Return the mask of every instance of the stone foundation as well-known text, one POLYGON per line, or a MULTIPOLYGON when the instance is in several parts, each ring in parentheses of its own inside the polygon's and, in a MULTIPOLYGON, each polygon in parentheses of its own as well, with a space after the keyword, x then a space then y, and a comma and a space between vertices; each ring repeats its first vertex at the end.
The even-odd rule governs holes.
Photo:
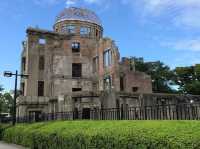
MULTIPOLYGON (((176 109, 176 106, 180 105, 187 104, 199 105, 200 101, 200 96, 183 95, 171 94, 134 94, 118 92, 100 92, 96 93, 88 92, 78 92, 70 95, 60 96, 58 98, 38 97, 34 97, 28 96, 26 97, 22 96, 18 98, 17 111, 17 116, 20 117, 28 116, 29 117, 35 117, 36 120, 39 114, 50 114, 67 112, 71 112, 78 111, 76 112, 92 111, 96 111, 104 109, 120 109, 127 110, 133 108, 138 109, 145 108, 147 116, 152 112, 153 107, 157 107, 160 106, 160 108, 169 106, 174 109, 166 109, 166 114, 176 109)), ((156 115, 158 116, 159 110, 158 110, 156 115)), ((187 106, 186 109, 187 111, 187 106)), ((162 110, 164 109, 159 109, 162 110)))

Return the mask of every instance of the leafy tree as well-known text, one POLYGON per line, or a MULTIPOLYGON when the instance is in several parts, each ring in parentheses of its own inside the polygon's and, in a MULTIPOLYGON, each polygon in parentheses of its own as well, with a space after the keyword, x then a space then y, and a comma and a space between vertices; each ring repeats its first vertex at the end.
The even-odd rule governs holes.
POLYGON ((169 84, 174 82, 175 77, 176 77, 173 71, 171 71, 169 67, 163 63, 159 61, 153 62, 144 62, 143 58, 136 58, 134 57, 135 66, 136 70, 144 72, 151 76, 152 80, 153 91, 157 93, 175 93, 176 91, 171 88, 169 84))
POLYGON ((1 99, 3 100, 2 112, 7 113, 12 113, 13 102, 13 98, 10 93, 4 93, 1 99))
POLYGON ((2 111, 3 101, 1 100, 3 95, 3 93, 2 93, 4 89, 3 88, 0 84, 0 114, 2 111))
POLYGON ((0 93, 4 90, 2 86, 0 84, 0 93))
POLYGON ((13 111, 11 110, 13 106, 13 99, 10 93, 3 93, 4 89, 3 90, 2 86, 0 86, 0 113, 8 113, 13 111))
POLYGON ((191 94, 200 95, 200 64, 194 65, 196 66, 182 67, 178 67, 173 70, 171 70, 168 66, 163 63, 159 61, 153 62, 144 62, 144 58, 140 58, 132 57, 131 60, 134 61, 135 67, 137 71, 141 71, 151 76, 152 80, 153 91, 157 93, 178 93, 191 94), (177 86, 179 87, 178 91, 174 89, 173 90, 173 86, 177 86))
POLYGON ((175 70, 175 72, 177 76, 177 83, 182 86, 186 84, 191 83, 194 79, 195 81, 194 68, 192 67, 177 67, 175 70))
POLYGON ((200 64, 196 64, 194 68, 195 75, 197 80, 200 80, 200 64))
POLYGON ((196 95, 200 95, 200 81, 195 81, 191 83, 186 85, 185 88, 186 92, 190 94, 196 95))
POLYGON ((200 64, 196 64, 198 65, 187 67, 177 67, 174 71, 176 75, 176 82, 180 87, 180 91, 183 93, 191 94, 200 95, 200 64))

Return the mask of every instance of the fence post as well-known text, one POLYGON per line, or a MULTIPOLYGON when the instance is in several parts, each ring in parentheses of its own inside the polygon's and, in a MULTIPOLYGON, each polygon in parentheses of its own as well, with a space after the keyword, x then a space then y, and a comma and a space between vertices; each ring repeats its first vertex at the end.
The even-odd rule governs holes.
MULTIPOLYGON (((153 119, 157 120, 161 119, 170 120, 182 120, 186 119, 191 120, 200 119, 200 108, 199 104, 192 104, 187 103, 183 104, 176 104, 145 106, 135 107, 131 107, 127 108, 123 105, 122 104, 119 108, 107 109, 95 109, 90 111, 90 119, 95 120, 103 120, 107 119, 112 120, 126 120, 124 119, 131 120, 148 120, 153 119)), ((82 112, 75 109, 74 111, 68 112, 58 113, 60 112, 50 113, 42 113, 40 117, 40 121, 62 120, 71 120, 82 119, 83 114, 82 113, 82 112)), ((34 122, 34 119, 33 115, 28 115, 30 116, 18 117, 16 119, 18 123, 24 122, 25 123, 34 122)), ((9 121, 11 121, 7 118, 0 118, 0 121, 4 122, 9 121)))
POLYGON ((123 106, 121 106, 121 119, 122 121, 124 117, 124 113, 123 106))

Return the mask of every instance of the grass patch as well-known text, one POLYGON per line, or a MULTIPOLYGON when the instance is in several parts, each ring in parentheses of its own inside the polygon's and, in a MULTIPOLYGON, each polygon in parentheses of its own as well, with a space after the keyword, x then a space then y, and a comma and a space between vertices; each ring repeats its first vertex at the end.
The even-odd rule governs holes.
POLYGON ((200 121, 58 121, 56 122, 39 123, 31 124, 22 124, 6 129, 4 132, 3 140, 8 142, 30 147, 34 149, 84 149, 88 148, 93 149, 97 148, 102 149, 196 149, 200 148, 200 121))

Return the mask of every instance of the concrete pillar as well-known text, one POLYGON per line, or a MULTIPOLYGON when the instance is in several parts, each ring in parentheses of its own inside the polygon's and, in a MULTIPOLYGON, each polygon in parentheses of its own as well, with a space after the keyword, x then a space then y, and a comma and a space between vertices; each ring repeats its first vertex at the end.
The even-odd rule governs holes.
POLYGON ((65 111, 65 107, 64 102, 65 98, 64 95, 60 95, 58 98, 58 112, 64 112, 65 111))

